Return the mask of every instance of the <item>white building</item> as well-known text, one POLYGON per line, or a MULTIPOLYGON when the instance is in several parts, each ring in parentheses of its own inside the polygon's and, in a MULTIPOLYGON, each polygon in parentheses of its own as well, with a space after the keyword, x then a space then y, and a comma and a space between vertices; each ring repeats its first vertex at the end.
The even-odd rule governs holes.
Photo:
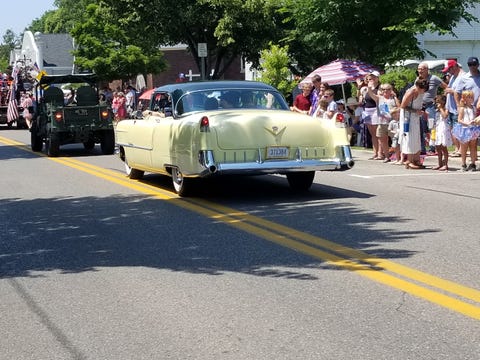
POLYGON ((14 64, 20 61, 27 67, 32 67, 37 66, 39 70, 45 70, 49 75, 62 74, 69 74, 74 72, 74 56, 71 54, 74 49, 74 42, 72 38, 69 34, 51 34, 33 33, 27 30, 23 36, 22 44, 21 48, 13 50, 10 55, 10 64, 14 64))
MULTIPOLYGON (((454 59, 463 65, 466 70, 467 57, 474 56, 480 58, 480 24, 476 22, 469 24, 464 20, 461 20, 453 30, 457 37, 450 35, 440 35, 437 33, 428 33, 417 36, 421 49, 430 51, 436 55, 436 58, 429 55, 425 56, 425 60, 446 59, 454 59)), ((471 9, 470 13, 480 20, 480 6, 471 9)))

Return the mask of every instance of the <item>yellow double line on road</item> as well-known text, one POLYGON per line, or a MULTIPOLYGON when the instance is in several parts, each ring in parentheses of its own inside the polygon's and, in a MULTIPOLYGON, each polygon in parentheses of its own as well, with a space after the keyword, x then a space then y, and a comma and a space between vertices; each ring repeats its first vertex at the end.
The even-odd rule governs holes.
MULTIPOLYGON (((175 205, 236 228, 264 239, 295 250, 323 261, 336 267, 348 270, 375 281, 397 289, 480 321, 480 291, 384 259, 373 257, 367 253, 340 245, 317 236, 309 234, 224 206, 204 200, 179 198, 176 194, 141 182, 128 179, 121 173, 96 166, 72 158, 60 157, 49 159, 58 163, 90 174, 154 197, 165 200, 169 200, 175 205)), ((11 140, 0 137, 1 142, 30 151, 25 145, 11 140)))

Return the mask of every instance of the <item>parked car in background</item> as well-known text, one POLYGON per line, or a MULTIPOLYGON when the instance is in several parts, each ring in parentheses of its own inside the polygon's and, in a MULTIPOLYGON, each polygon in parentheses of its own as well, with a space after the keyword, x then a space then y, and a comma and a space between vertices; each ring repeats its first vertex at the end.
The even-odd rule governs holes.
POLYGON ((285 99, 278 90, 261 82, 240 81, 180 82, 156 88, 152 95, 149 108, 140 119, 121 120, 115 128, 120 158, 124 161, 127 176, 133 179, 140 179, 146 171, 171 176, 175 191, 182 197, 194 192, 196 178, 205 178, 224 175, 249 175, 278 174, 285 175, 291 188, 298 191, 305 191, 311 187, 316 171, 329 170, 348 170, 354 165, 343 119, 323 120, 290 111, 285 99))

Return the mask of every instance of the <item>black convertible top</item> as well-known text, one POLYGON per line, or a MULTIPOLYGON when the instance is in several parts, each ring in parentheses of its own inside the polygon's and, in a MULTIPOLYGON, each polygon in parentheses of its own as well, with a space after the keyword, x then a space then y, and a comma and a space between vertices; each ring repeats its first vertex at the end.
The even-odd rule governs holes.
POLYGON ((274 91, 278 91, 273 87, 262 82, 254 81, 233 81, 224 80, 220 81, 205 81, 193 82, 177 83, 165 85, 155 88, 155 93, 162 92, 167 92, 172 93, 176 91, 183 93, 202 90, 211 90, 236 89, 260 89, 274 91))

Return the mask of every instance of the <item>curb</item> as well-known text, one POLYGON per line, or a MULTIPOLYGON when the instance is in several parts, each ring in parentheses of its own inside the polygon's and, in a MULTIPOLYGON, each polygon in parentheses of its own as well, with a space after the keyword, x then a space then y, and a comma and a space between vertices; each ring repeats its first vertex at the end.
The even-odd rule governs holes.
MULTIPOLYGON (((375 163, 383 164, 383 161, 378 161, 368 160, 372 155, 372 149, 365 148, 367 149, 352 149, 352 152, 354 159, 369 161, 375 163)), ((437 155, 421 155, 421 161, 427 166, 436 166, 438 163, 438 159, 437 155)), ((461 157, 455 157, 449 156, 448 160, 450 165, 451 164, 455 167, 461 168, 461 157)), ((467 164, 469 163, 470 159, 467 153, 467 164)))

